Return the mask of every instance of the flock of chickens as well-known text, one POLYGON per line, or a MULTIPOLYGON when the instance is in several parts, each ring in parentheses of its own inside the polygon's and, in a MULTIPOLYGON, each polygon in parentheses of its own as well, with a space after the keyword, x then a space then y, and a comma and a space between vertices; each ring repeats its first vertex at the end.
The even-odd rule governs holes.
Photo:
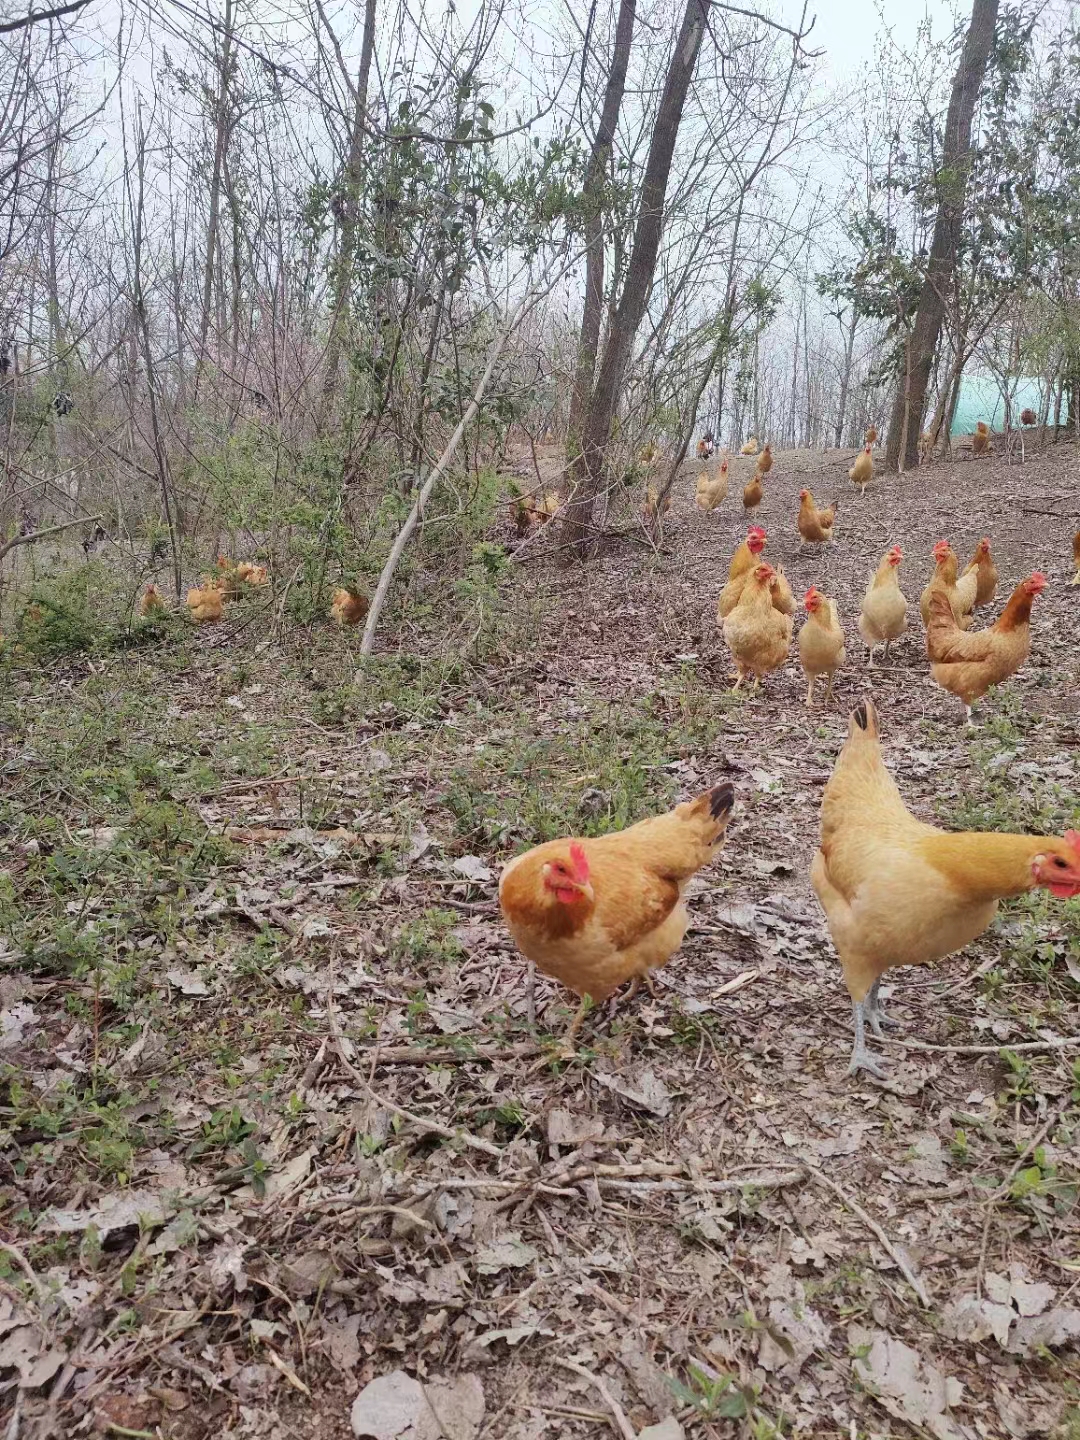
MULTIPOLYGON (((889 1024, 878 997, 882 975, 896 966, 931 962, 961 949, 991 924, 1000 900, 1040 888, 1059 898, 1080 897, 1080 832, 1067 831, 1063 837, 944 832, 912 817, 882 759, 875 709, 864 700, 850 716, 848 737, 824 793, 819 844, 809 876, 824 911, 853 1006, 855 1035, 849 1070, 885 1077, 883 1063, 866 1048, 866 1027, 877 1037, 889 1024)), ((512 937, 527 960, 579 996, 582 1002, 565 1041, 569 1047, 591 1005, 606 1002, 626 980, 652 988, 651 971, 666 964, 681 944, 690 920, 683 901, 687 884, 721 849, 735 800, 731 784, 722 784, 669 812, 607 836, 553 840, 516 857, 505 867, 499 886, 500 905, 512 937)), ((962 574, 953 548, 944 540, 934 547, 935 570, 919 599, 931 672, 937 683, 961 699, 970 725, 972 704, 1018 669, 1030 652, 1030 609, 1047 581, 1038 571, 1016 586, 997 620, 988 629, 973 631, 974 612, 995 598, 998 579, 989 541, 983 539, 962 574)), ((736 666, 735 689, 751 674, 755 684, 785 663, 791 646, 795 601, 782 569, 761 559, 767 533, 754 525, 734 554, 718 604, 718 621, 736 666)), ((902 550, 894 544, 882 557, 865 593, 858 624, 872 667, 875 651, 905 633, 909 606, 899 584, 902 550)), ((798 637, 798 654, 809 683, 807 705, 812 704, 818 679, 831 680, 845 658, 845 640, 834 603, 813 585, 802 600, 807 615, 798 637)), ((830 542, 836 508, 819 509, 805 489, 800 493, 799 534, 806 545, 830 542)), ((695 499, 702 510, 714 509, 727 492, 727 459, 713 481, 700 476, 695 499)), ((873 428, 848 475, 861 491, 873 477, 873 428)), ((752 497, 773 464, 766 444, 747 487, 752 497)), ((1080 583, 1080 533, 1074 538, 1075 584, 1080 583)), ((658 516, 665 506, 654 491, 645 502, 658 516)), ((707 435, 698 456, 708 459, 707 435)))
MULTIPOLYGON (((270 582, 267 567, 247 561, 233 562, 223 555, 218 555, 216 574, 202 577, 199 585, 187 591, 186 606, 191 620, 198 625, 218 622, 223 618, 225 601, 239 598, 244 592, 265 587, 270 582)), ((365 594, 353 588, 337 587, 332 594, 329 615, 341 627, 351 627, 359 624, 368 612, 369 601, 365 594)), ((168 608, 165 598, 157 585, 151 582, 145 588, 139 600, 139 613, 144 619, 164 615, 168 608)))

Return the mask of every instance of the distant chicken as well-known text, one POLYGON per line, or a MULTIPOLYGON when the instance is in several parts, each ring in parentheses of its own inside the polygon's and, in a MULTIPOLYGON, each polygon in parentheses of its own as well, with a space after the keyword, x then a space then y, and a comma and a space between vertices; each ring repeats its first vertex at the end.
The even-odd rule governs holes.
POLYGON ((697 444, 697 456, 699 460, 706 461, 712 457, 715 447, 715 443, 711 432, 706 432, 697 444))
POLYGON ((516 496, 512 509, 515 531, 519 539, 523 538, 538 521, 535 498, 530 494, 516 496))
POLYGON ((878 436, 878 431, 876 425, 872 423, 865 432, 864 441, 866 445, 872 446, 876 443, 878 436))
POLYGON ((736 606, 744 588, 746 579, 765 547, 767 536, 765 530, 759 526, 751 526, 746 538, 735 551, 729 564, 728 581, 721 593, 718 602, 718 621, 723 620, 736 606))
POLYGON ((973 613, 978 583, 977 572, 970 572, 958 580, 958 567, 956 554, 946 540, 940 540, 934 547, 935 571, 920 598, 920 610, 925 626, 929 623, 931 595, 937 590, 943 591, 949 598, 956 621, 962 629, 970 629, 973 623, 973 613))
POLYGON ((643 446, 639 452, 639 458, 642 463, 647 466, 651 466, 659 457, 659 449, 655 439, 650 439, 645 446, 643 446))
POLYGON ((919 464, 925 464, 931 458, 933 447, 933 440, 930 432, 925 430, 920 434, 919 447, 919 464))
POLYGON ((904 634, 907 628, 907 602, 899 586, 899 568, 903 558, 901 547, 896 544, 883 556, 865 594, 858 624, 860 633, 870 649, 869 664, 872 668, 875 649, 884 643, 886 660, 891 642, 904 634))
POLYGON ((751 437, 741 446, 740 453, 743 456, 753 456, 758 453, 759 443, 756 437, 751 437))
POLYGON ((536 515, 539 524, 544 525, 553 518, 560 508, 560 497, 556 492, 548 491, 542 496, 536 507, 536 515))
POLYGON ((148 618, 163 614, 166 609, 164 598, 155 583, 150 582, 146 587, 139 601, 139 613, 141 617, 148 618))
POLYGON ((727 496, 729 480, 729 461, 725 456, 712 480, 703 472, 697 476, 695 502, 698 508, 706 512, 714 510, 727 496))
POLYGON ((583 999, 566 1039, 567 1044, 577 1032, 591 1004, 603 1003, 628 979, 636 990, 643 980, 652 992, 651 971, 666 964, 681 944, 690 920, 682 898, 688 881, 718 854, 734 804, 732 784, 723 784, 662 814, 615 833, 582 839, 565 838, 545 843, 508 862, 499 883, 499 903, 513 939, 526 958, 583 999))
POLYGON ((989 428, 986 422, 979 420, 976 426, 976 430, 972 438, 972 450, 975 455, 990 453, 990 435, 989 428))
POLYGON ((872 444, 867 443, 848 472, 849 478, 860 490, 860 494, 864 494, 866 487, 873 478, 872 444))
POLYGON ((773 457, 770 443, 766 442, 763 447, 761 454, 757 457, 756 470, 759 475, 763 476, 771 470, 773 463, 773 457))
POLYGON ((805 488, 800 491, 800 508, 798 518, 798 529, 802 541, 808 543, 823 543, 832 541, 836 504, 822 510, 817 507, 811 492, 805 488))
POLYGON ((369 600, 366 595, 352 588, 340 587, 334 590, 331 601, 330 614, 334 622, 341 627, 358 625, 365 617, 369 608, 369 600))
POLYGON ((255 564, 251 562, 243 561, 238 563, 235 569, 235 576, 238 581, 253 588, 260 588, 268 585, 268 570, 266 566, 255 564))
POLYGON ((723 621, 723 636, 735 661, 737 673, 734 689, 738 690, 748 675, 753 675, 755 691, 762 677, 781 667, 788 657, 793 628, 791 616, 775 608, 772 596, 772 587, 776 572, 767 563, 761 562, 750 572, 737 605, 723 621))
POLYGON ((1033 408, 1028 407, 1021 410, 1020 421, 1021 425, 1029 427, 1037 425, 1037 418, 1036 413, 1033 408))
POLYGON ((831 701, 834 675, 836 670, 842 666, 846 658, 844 634, 836 613, 835 604, 812 585, 804 597, 804 607, 808 616, 799 632, 798 645, 800 661, 808 679, 807 706, 813 706, 816 683, 818 676, 827 675, 826 705, 831 701))
POLYGON ((975 571, 977 578, 974 608, 980 608, 992 602, 996 593, 998 578, 998 572, 991 554, 991 542, 987 537, 978 542, 972 559, 964 571, 965 576, 975 571))
POLYGON ((1073 553, 1074 575, 1070 583, 1073 586, 1080 585, 1080 531, 1077 531, 1073 539, 1072 549, 1073 553))
POLYGON ((946 594, 939 589, 931 595, 927 647, 933 677, 938 684, 963 700, 968 725, 972 724, 972 705, 992 687, 1013 675, 1030 654, 1030 616, 1034 599, 1046 586, 1046 578, 1036 571, 1015 589, 997 621, 985 631, 965 632, 957 624, 946 594))
POLYGON ((744 485, 742 496, 744 511, 749 511, 757 508, 760 504, 763 497, 762 476, 760 471, 756 471, 752 478, 744 485))
POLYGON ((193 621, 199 625, 220 621, 223 616, 223 592, 215 582, 209 581, 199 587, 190 589, 187 594, 186 603, 193 621))
POLYGON ((883 1078, 883 1065, 866 1050, 865 1025, 880 1036, 883 1026, 895 1024, 883 1014, 877 992, 882 976, 895 966, 933 962, 962 948, 992 924, 999 900, 1042 887, 1061 899, 1080 895, 1080 834, 1066 831, 1064 839, 976 832, 948 833, 917 820, 908 810, 882 759, 876 710, 865 700, 852 713, 847 739, 823 795, 819 848, 811 865, 811 882, 825 913, 853 1007, 855 1031, 849 1074, 864 1069, 883 1078))
POLYGON ((666 494, 661 502, 658 489, 654 484, 650 483, 646 489, 646 496, 643 508, 643 520, 647 530, 657 534, 662 524, 663 517, 671 511, 671 498, 670 491, 666 494))

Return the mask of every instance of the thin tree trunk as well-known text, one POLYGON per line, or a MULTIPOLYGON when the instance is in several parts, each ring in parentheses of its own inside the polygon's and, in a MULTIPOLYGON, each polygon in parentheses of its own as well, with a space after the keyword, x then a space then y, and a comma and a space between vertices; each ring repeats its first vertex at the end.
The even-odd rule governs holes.
POLYGON ((888 433, 886 467, 890 470, 907 470, 917 465, 919 441, 928 385, 955 267, 958 235, 966 194, 973 115, 993 41, 999 0, 973 0, 972 16, 952 88, 944 132, 942 164, 937 175, 938 205, 927 271, 908 344, 907 373, 897 391, 888 433))
POLYGON ((580 448, 581 431, 593 386, 602 319, 605 267, 605 234, 603 194, 614 136, 624 92, 635 18, 636 0, 620 0, 612 59, 600 118, 583 187, 588 218, 586 224, 586 284, 568 425, 569 448, 573 454, 580 448))
POLYGON ((200 382, 205 365, 213 299, 215 267, 219 252, 220 217, 223 173, 229 130, 229 97, 233 51, 234 0, 225 0, 218 92, 215 108, 214 150, 210 189, 206 246, 203 268, 198 350, 193 385, 193 399, 197 404, 200 382))
POLYGON ((852 306, 851 317, 845 349, 844 368, 842 373, 837 420, 835 430, 835 447, 840 448, 842 444, 851 379, 854 347, 858 317, 856 308, 852 306))
POLYGON ((574 465, 575 492, 567 508, 563 533, 568 544, 582 557, 586 552, 592 529, 594 505, 603 486, 606 455, 614 417, 634 339, 646 308, 656 266, 663 227, 665 199, 678 132, 707 21, 706 0, 688 0, 667 75, 643 175, 640 207, 627 271, 616 313, 608 334, 599 371, 582 428, 582 450, 574 465))
POLYGON ((362 45, 356 84, 354 117, 345 172, 340 224, 339 255, 333 278, 333 311, 327 349, 320 406, 320 422, 326 419, 335 392, 345 329, 345 318, 350 300, 355 259, 365 122, 370 72, 374 48, 376 23, 376 0, 366 0, 362 45))

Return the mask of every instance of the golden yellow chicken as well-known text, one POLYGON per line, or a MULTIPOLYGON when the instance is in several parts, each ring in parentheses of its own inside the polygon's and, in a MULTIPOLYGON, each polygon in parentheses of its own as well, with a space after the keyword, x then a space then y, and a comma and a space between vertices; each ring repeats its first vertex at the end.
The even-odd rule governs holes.
POLYGON ((998 580, 998 572, 991 553, 991 542, 987 537, 978 542, 972 559, 965 570, 964 575, 969 575, 972 571, 976 571, 976 590, 973 608, 980 608, 992 602, 995 596, 998 580))
POLYGON ((769 473, 773 465, 773 457, 770 443, 766 442, 763 447, 761 454, 758 456, 756 464, 756 472, 759 476, 763 476, 769 473))
POLYGON ((831 701, 835 671, 842 666, 846 658, 844 634, 837 615, 834 603, 812 585, 803 599, 807 617, 799 632, 798 645, 800 661, 809 683, 805 705, 812 708, 817 678, 824 675, 828 678, 825 705, 831 701))
POLYGON ((755 437, 751 437, 741 446, 740 453, 743 456, 753 456, 757 454, 759 446, 758 441, 755 437))
POLYGON ((777 564, 774 568, 774 576, 770 586, 770 596, 774 608, 783 614, 791 616, 795 611, 795 601, 793 592, 781 565, 777 564))
POLYGON ((878 430, 875 424, 872 423, 865 432, 864 441, 866 445, 872 446, 876 443, 878 436, 878 430))
POLYGON ((1073 538, 1073 543, 1072 547, 1073 553, 1074 576, 1070 583, 1073 586, 1080 585, 1080 531, 1077 531, 1073 538))
POLYGON ((717 611, 718 621, 722 621, 735 607, 742 593, 746 578, 764 549, 767 538, 766 532, 761 526, 749 527, 746 538, 735 551, 729 564, 728 581, 719 597, 717 611))
POLYGON ((151 581, 146 587, 140 598, 138 607, 140 616, 144 618, 150 618, 164 613, 166 609, 165 601, 158 587, 151 581))
POLYGON ((859 490, 861 495, 865 493, 866 486, 873 480, 873 468, 872 445, 868 442, 857 457, 848 472, 849 478, 859 490))
POLYGON ((949 598, 957 623, 963 629, 970 629, 973 623, 973 611, 978 582, 977 574, 973 572, 958 579, 958 567, 956 554, 947 541, 941 540, 934 545, 935 571, 920 597, 920 611, 925 626, 929 623, 930 607, 930 598, 935 591, 942 590, 949 598))
POLYGON ((972 450, 975 455, 991 453, 989 426, 983 421, 977 421, 976 430, 972 437, 972 450))
POLYGON ((759 506, 763 497, 762 477, 760 472, 755 472, 752 478, 744 485, 742 496, 744 511, 751 511, 759 506))
POLYGON ((549 491, 544 494, 536 506, 536 516, 538 523, 542 525, 548 523, 557 513, 561 504, 559 495, 555 492, 549 491))
POLYGON ((963 700, 968 725, 972 724, 972 705, 993 686, 1008 678, 1018 670, 1030 653, 1030 616, 1034 599, 1046 586, 1046 578, 1036 571, 1015 589, 997 621, 986 630, 965 632, 956 622, 946 593, 939 589, 930 597, 930 618, 927 634, 927 650, 934 681, 963 700))
POLYGON ((800 507, 797 524, 802 543, 826 543, 832 540, 836 507, 835 502, 831 507, 820 509, 816 506, 811 492, 805 488, 800 491, 800 507))
POLYGON ((714 477, 710 480, 705 472, 698 474, 696 482, 695 504, 701 511, 708 512, 717 508, 727 496, 729 481, 729 460, 725 455, 714 477))
POLYGON ((655 525, 661 516, 669 513, 672 505, 670 491, 666 493, 661 503, 659 496, 659 492, 655 484, 650 483, 646 488, 646 496, 643 511, 643 516, 647 524, 655 525))
POLYGON ((530 494, 516 496, 512 511, 515 530, 518 538, 523 538, 538 521, 536 505, 534 496, 530 494))
POLYGON ((500 878, 499 903, 513 939, 526 958, 584 1000, 566 1037, 568 1042, 578 1031, 590 1003, 602 1003, 627 980, 652 986, 650 971, 666 964, 683 940, 690 919, 682 899, 688 880, 718 854, 735 801, 732 784, 724 782, 704 794, 617 833, 584 839, 566 838, 545 843, 510 861, 500 878))
POLYGON ((186 603, 192 619, 198 625, 220 621, 223 617, 224 599, 223 591, 218 587, 218 583, 206 581, 202 586, 190 589, 187 594, 186 603))
POLYGON ((723 636, 735 662, 737 673, 733 689, 738 690, 748 675, 754 675, 754 691, 758 688, 762 677, 781 667, 788 657, 793 627, 791 616, 777 609, 773 603, 772 588, 776 573, 768 563, 761 562, 750 572, 737 605, 723 620, 723 636))
POLYGON ((334 590, 331 600, 330 613, 331 619, 340 627, 354 627, 364 619, 369 609, 369 600, 366 595, 352 588, 340 587, 334 590))
POLYGON ((904 634, 907 628, 907 602, 899 585, 899 570, 903 557, 901 547, 895 544, 882 558, 864 596, 859 622, 860 633, 870 649, 869 666, 873 666, 875 649, 883 643, 887 660, 891 642, 904 634))
POLYGON ((866 700, 853 711, 846 742, 824 792, 819 847, 811 866, 811 881, 825 913, 853 1006, 855 1031, 849 1074, 864 1069, 883 1078, 884 1067, 866 1049, 865 1024, 878 1036, 890 1022, 883 1014, 877 992, 882 975, 896 966, 929 963, 962 948, 991 925, 999 900, 1042 887, 1061 899, 1080 895, 1080 834, 1069 830, 1063 839, 989 833, 947 833, 915 819, 907 809, 882 759, 877 713, 866 700))
POLYGON ((235 568, 235 576, 240 583, 253 588, 260 588, 268 585, 268 570, 266 566, 246 561, 240 561, 235 568))

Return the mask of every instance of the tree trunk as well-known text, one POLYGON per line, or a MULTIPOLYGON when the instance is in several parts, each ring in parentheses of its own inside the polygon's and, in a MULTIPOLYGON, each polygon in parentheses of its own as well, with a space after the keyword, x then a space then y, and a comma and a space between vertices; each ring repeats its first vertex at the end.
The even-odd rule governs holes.
POLYGON ((845 348, 844 367, 842 374, 837 418, 835 430, 835 447, 840 448, 842 444, 851 379, 854 347, 858 320, 857 308, 853 304, 845 348))
POLYGON ((581 454, 574 463, 575 493, 567 508, 563 532, 567 542, 580 557, 587 551, 595 502, 603 486, 606 455, 615 413, 635 337, 646 308, 656 266, 663 226, 665 198, 679 127, 705 29, 707 0, 688 0, 669 68, 649 149, 642 183, 641 200, 631 252, 621 296, 607 337, 596 383, 583 421, 581 454))
POLYGON ((927 271, 908 344, 906 373, 898 386, 890 423, 885 468, 903 471, 917 465, 919 440, 929 380, 955 268, 958 234, 965 200, 973 114, 993 41, 999 0, 973 0, 972 16, 952 88, 943 138, 943 161, 937 175, 938 205, 927 271))
POLYGON ((620 0, 613 52, 601 114, 584 183, 584 199, 587 210, 586 235, 586 284, 568 426, 569 447, 573 456, 579 451, 583 418, 587 409, 594 381, 603 307, 605 260, 605 234, 602 193, 624 91, 635 17, 636 0, 620 0))
POLYGON ((210 188, 206 246, 203 267, 199 338, 193 387, 193 399, 197 404, 201 377, 205 366, 213 295, 215 266, 219 251, 220 214, 223 173, 229 134, 229 99, 233 58, 233 30, 235 14, 232 0, 225 0, 218 92, 215 109, 214 152, 210 188))
POLYGON ((320 422, 325 421, 335 391, 341 355, 345 313, 349 304, 355 257, 356 234, 359 212, 359 197, 362 178, 361 170, 368 85, 375 40, 376 0, 366 0, 362 46, 356 85, 354 117, 344 179, 344 194, 341 201, 339 251, 332 284, 333 311, 327 349, 320 406, 320 422))

